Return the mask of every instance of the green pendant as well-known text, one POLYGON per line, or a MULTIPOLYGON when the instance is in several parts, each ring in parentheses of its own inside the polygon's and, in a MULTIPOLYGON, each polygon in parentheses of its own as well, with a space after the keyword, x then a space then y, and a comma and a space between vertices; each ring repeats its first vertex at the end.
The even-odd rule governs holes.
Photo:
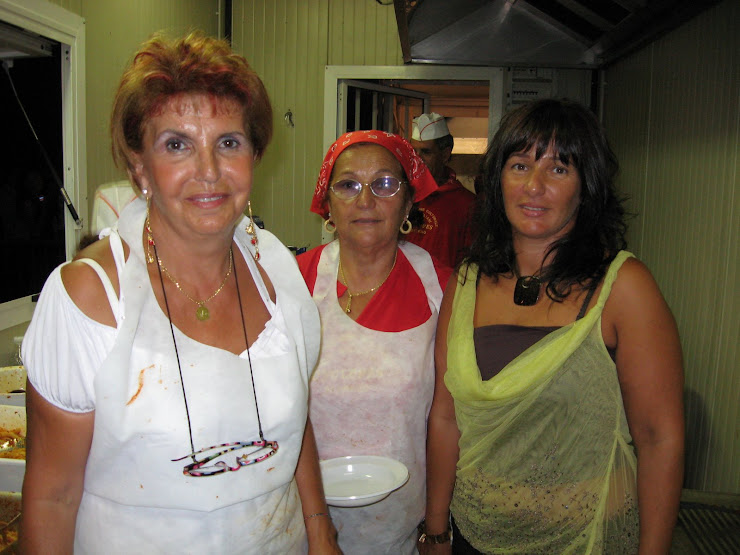
POLYGON ((204 321, 208 320, 210 316, 209 311, 207 307, 203 305, 199 305, 199 306, 196 311, 196 316, 199 321, 204 321))

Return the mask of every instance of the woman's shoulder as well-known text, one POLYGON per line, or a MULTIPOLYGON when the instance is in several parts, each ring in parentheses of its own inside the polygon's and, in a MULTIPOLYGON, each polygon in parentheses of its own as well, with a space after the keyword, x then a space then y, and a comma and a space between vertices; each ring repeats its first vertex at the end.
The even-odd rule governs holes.
MULTIPOLYGON (((79 252, 69 264, 64 265, 61 269, 61 278, 67 294, 77 307, 86 315, 97 322, 112 326, 116 325, 115 318, 111 309, 106 291, 99 275, 91 265, 82 261, 85 259, 94 261, 101 267, 108 277, 116 295, 120 297, 120 289, 117 268, 110 244, 110 237, 106 237, 90 245, 79 252)), ((124 256, 128 254, 128 248, 124 243, 124 256)))
POLYGON ((639 302, 640 299, 660 292, 656 280, 646 264, 634 257, 630 257, 625 259, 619 267, 612 285, 609 300, 617 305, 627 302, 639 302))
POLYGON ((617 328, 621 325, 634 325, 639 320, 651 319, 655 314, 670 311, 655 278, 645 263, 633 257, 628 257, 619 267, 608 297, 605 304, 602 317, 604 322, 617 328))

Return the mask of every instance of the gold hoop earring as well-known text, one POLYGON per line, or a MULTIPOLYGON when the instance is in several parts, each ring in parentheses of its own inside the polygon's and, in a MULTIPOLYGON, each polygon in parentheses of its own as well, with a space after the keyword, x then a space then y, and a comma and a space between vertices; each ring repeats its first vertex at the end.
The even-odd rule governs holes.
POLYGON ((400 227, 400 232, 405 235, 409 234, 412 231, 413 227, 412 223, 410 221, 407 216, 402 223, 400 227))
POLYGON ((251 235, 251 243, 254 248, 254 253, 251 255, 256 263, 260 260, 260 256, 257 236, 254 224, 254 219, 252 213, 251 205, 251 201, 248 201, 248 207, 249 223, 246 229, 247 234, 251 235))
POLYGON ((336 229, 336 226, 334 222, 333 223, 331 219, 326 219, 323 224, 323 226, 326 232, 331 234, 335 233, 336 229))

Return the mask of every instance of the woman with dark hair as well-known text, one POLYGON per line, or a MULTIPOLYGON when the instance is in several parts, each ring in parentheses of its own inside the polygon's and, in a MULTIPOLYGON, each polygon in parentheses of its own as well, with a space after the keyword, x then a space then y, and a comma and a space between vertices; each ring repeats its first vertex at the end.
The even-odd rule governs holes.
POLYGON ((110 235, 83 250, 75 261, 58 267, 47 280, 22 347, 28 374, 28 456, 23 492, 22 544, 27 553, 245 553, 299 553, 311 549, 336 553, 336 539, 324 500, 312 427, 307 418, 308 382, 318 356, 320 324, 317 312, 289 250, 243 215, 249 206, 254 164, 261 158, 272 134, 272 111, 264 85, 243 57, 234 54, 225 42, 194 33, 174 41, 158 35, 144 43, 124 72, 115 100, 111 124, 114 156, 140 196, 126 206, 110 235))
POLYGON ((324 218, 327 229, 336 233, 336 239, 298 257, 298 262, 321 316, 322 340, 320 359, 311 381, 310 414, 321 460, 350 455, 381 455, 401 461, 409 470, 409 481, 382 501, 363 507, 331 507, 331 515, 339 535, 339 546, 348 554, 410 554, 416 552, 416 527, 424 515, 426 418, 431 404, 434 381, 434 337, 443 288, 452 272, 419 247, 399 239, 412 229, 408 219, 411 206, 438 188, 435 181, 408 141, 394 134, 378 131, 357 131, 342 135, 327 151, 310 209, 324 218))
POLYGON ((428 430, 428 497, 421 551, 450 552, 465 553, 667 553, 678 508, 683 467, 682 358, 676 324, 649 270, 625 250, 624 211, 613 187, 618 163, 595 116, 584 107, 568 101, 544 100, 519 107, 505 116, 486 154, 475 214, 474 241, 467 257, 447 287, 440 316, 436 348, 437 377, 428 430))

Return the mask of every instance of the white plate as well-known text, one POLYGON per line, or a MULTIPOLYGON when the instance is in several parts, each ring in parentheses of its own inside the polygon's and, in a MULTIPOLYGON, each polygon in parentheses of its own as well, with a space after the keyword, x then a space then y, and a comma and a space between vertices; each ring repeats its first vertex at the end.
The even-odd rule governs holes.
POLYGON ((22 366, 10 366, 0 368, 0 404, 19 406, 25 406, 26 393, 9 393, 15 390, 25 390, 26 386, 26 369, 22 366))
POLYGON ((378 456, 345 456, 320 462, 322 477, 327 504, 338 507, 355 507, 367 505, 377 502, 385 498, 393 491, 404 485, 408 479, 408 470, 403 463, 389 458, 378 456))

